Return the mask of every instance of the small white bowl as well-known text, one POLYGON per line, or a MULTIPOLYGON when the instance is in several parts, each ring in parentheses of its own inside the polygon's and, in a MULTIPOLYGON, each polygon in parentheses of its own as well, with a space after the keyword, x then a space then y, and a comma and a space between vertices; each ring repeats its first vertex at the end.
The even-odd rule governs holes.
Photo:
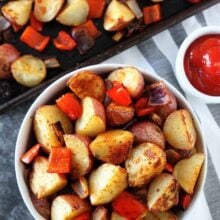
MULTIPOLYGON (((85 69, 93 71, 98 74, 107 73, 119 68, 127 66, 128 65, 112 64, 98 64, 100 65, 89 66, 79 70, 74 71, 62 77, 53 83, 46 89, 42 92, 40 96, 37 98, 28 111, 23 121, 19 131, 16 144, 15 155, 15 167, 17 183, 22 197, 28 209, 34 218, 38 220, 45 220, 37 211, 34 206, 31 200, 28 187, 26 183, 25 174, 25 168, 24 164, 20 160, 21 156, 25 153, 30 144, 31 139, 33 139, 33 133, 32 129, 33 123, 33 117, 37 108, 51 101, 54 101, 54 97, 61 92, 66 88, 66 83, 70 77, 71 77, 79 71, 85 69)), ((172 93, 176 96, 178 103, 178 107, 187 109, 191 114, 193 118, 196 128, 198 137, 197 140, 196 147, 199 152, 203 152, 206 158, 196 186, 195 193, 191 204, 187 211, 180 213, 180 216, 182 219, 188 217, 188 219, 193 218, 193 212, 195 208, 195 204, 203 188, 206 176, 207 168, 207 152, 203 134, 200 125, 199 121, 195 113, 188 102, 180 92, 173 86, 161 78, 157 76, 149 74, 146 70, 139 69, 142 73, 147 81, 152 82, 163 80, 172 93)))
POLYGON ((198 98, 202 101, 206 103, 220 103, 220 96, 214 96, 208 95, 202 92, 201 92, 193 86, 186 75, 184 67, 184 60, 185 54, 190 45, 197 39, 203 36, 213 34, 220 34, 220 26, 208 26, 199 29, 190 34, 183 42, 180 48, 176 59, 175 70, 175 74, 178 81, 181 87, 185 92, 198 98))

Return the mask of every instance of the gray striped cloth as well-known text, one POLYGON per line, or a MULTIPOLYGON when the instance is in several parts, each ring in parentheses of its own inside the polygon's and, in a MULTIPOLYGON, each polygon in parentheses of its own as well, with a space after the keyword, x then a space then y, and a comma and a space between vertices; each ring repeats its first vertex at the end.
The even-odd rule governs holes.
MULTIPOLYGON (((131 48, 116 56, 104 62, 107 63, 122 63, 136 66, 148 70, 150 73, 159 75, 171 83, 182 92, 174 76, 174 64, 178 49, 181 43, 188 34, 202 26, 211 25, 220 25, 220 3, 202 12, 163 32, 158 34, 152 38, 147 40, 136 46, 131 48)), ((21 122, 27 110, 34 100, 31 100, 1 115, 0 116, 0 220, 10 220, 33 219, 24 204, 16 186, 16 182, 14 170, 14 148, 17 135, 21 122)), ((188 220, 220 220, 220 130, 220 104, 216 105, 207 105, 200 102, 194 98, 187 96, 187 98, 197 113, 201 121, 202 126, 206 135, 209 156, 208 161, 208 172, 207 179, 204 190, 200 197, 193 214, 188 220)))
MULTIPOLYGON (((105 61, 105 63, 120 63, 134 65, 149 71, 150 73, 157 74, 168 81, 183 93, 178 84, 175 78, 174 72, 175 60, 177 55, 178 49, 185 38, 193 31, 203 26, 214 25, 220 25, 220 2, 204 11, 199 13, 168 29, 143 42, 138 45, 131 48, 116 56, 105 61)), ((208 148, 208 169, 207 178, 203 194, 200 197, 193 214, 188 220, 220 220, 220 126, 220 104, 206 105, 193 97, 187 96, 186 97, 198 115, 205 135, 208 148)))

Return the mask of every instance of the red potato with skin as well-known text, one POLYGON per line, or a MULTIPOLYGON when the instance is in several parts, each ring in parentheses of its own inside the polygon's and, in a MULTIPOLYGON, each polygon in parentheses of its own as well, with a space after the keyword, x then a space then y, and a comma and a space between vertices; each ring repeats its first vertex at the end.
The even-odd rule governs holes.
POLYGON ((127 123, 133 119, 134 115, 134 108, 130 106, 127 106, 129 107, 119 105, 113 102, 112 102, 107 106, 106 111, 106 116, 107 120, 110 125, 115 126, 123 125, 127 123))
POLYGON ((136 143, 140 144, 146 142, 150 142, 156 144, 162 149, 166 148, 165 147, 165 138, 163 133, 161 129, 155 123, 147 121, 143 121, 145 122, 140 122, 135 124, 130 130, 133 133, 134 137, 136 143))
POLYGON ((75 130, 77 134, 84 135, 90 137, 94 137, 98 135, 99 134, 104 132, 106 128, 106 124, 105 113, 104 107, 101 102, 100 102, 94 98, 90 97, 85 97, 82 101, 82 113, 81 117, 77 120, 75 126, 75 130))
POLYGON ((60 195, 55 198, 52 203, 51 212, 51 220, 62 220, 73 219, 78 216, 85 212, 87 212, 91 209, 88 203, 85 201, 79 198, 78 196, 70 194, 65 194, 67 195, 60 195))
POLYGON ((108 80, 110 80, 112 82, 116 81, 124 85, 124 86, 129 92, 131 96, 131 97, 135 98, 139 97, 142 93, 144 89, 144 79, 142 74, 136 68, 132 67, 122 67, 124 68, 120 68, 110 73, 109 77, 108 75, 108 80))
POLYGON ((20 57, 20 52, 12 45, 7 43, 3 43, 5 44, 0 45, 0 79, 7 79, 12 78, 11 69, 11 65, 14 61, 20 57))
POLYGON ((67 133, 64 137, 65 144, 67 148, 71 149, 72 155, 72 166, 71 177, 74 179, 76 179, 80 177, 85 175, 91 170, 93 162, 89 148, 89 144, 91 141, 87 136, 77 135, 69 135, 67 133))

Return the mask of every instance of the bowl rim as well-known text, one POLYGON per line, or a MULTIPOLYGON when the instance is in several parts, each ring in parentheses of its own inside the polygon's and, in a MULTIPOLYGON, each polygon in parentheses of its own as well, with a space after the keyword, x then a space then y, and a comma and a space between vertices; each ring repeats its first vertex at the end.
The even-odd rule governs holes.
POLYGON ((187 93, 197 97, 201 99, 203 102, 208 103, 220 103, 220 95, 218 96, 214 96, 206 94, 200 91, 193 86, 186 75, 185 69, 184 66, 184 60, 185 54, 190 45, 196 40, 201 37, 204 36, 212 34, 220 34, 220 26, 205 26, 207 27, 202 27, 196 30, 187 36, 185 40, 182 43, 180 47, 176 58, 175 67, 175 75, 177 79, 178 82, 183 90, 187 93))
POLYGON ((46 220, 39 213, 35 208, 31 200, 28 187, 25 181, 24 172, 24 166, 20 160, 21 155, 25 152, 27 143, 25 145, 24 137, 28 137, 30 133, 30 129, 32 125, 33 116, 37 108, 47 102, 52 97, 51 93, 56 93, 63 89, 59 88, 57 90, 57 86, 61 86, 63 83, 66 84, 67 80, 72 76, 83 70, 91 70, 97 72, 98 74, 107 71, 111 71, 123 67, 134 67, 138 69, 145 77, 150 78, 155 81, 163 80, 171 91, 184 106, 189 110, 192 115, 196 128, 197 132, 201 138, 201 149, 205 156, 205 160, 203 164, 202 171, 200 174, 200 178, 199 187, 197 185, 197 190, 193 198, 191 205, 187 211, 184 215, 186 216, 193 208, 199 196, 203 189, 205 183, 207 172, 207 160, 208 158, 207 153, 207 149, 204 138, 205 137, 200 123, 198 118, 195 112, 186 99, 174 86, 164 79, 157 75, 149 73, 147 70, 144 70, 133 65, 115 64, 98 64, 81 68, 71 72, 63 76, 54 82, 43 91, 36 99, 31 105, 24 118, 19 130, 16 143, 15 152, 15 157, 14 161, 16 177, 18 187, 22 198, 25 204, 32 216, 36 219, 41 220, 46 220), (23 150, 20 149, 23 147, 23 150))

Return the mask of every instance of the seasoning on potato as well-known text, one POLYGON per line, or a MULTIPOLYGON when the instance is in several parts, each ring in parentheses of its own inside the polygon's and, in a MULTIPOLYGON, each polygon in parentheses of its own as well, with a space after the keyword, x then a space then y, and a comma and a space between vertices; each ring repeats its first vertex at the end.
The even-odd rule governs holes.
POLYGON ((68 80, 66 89, 48 104, 38 107, 34 115, 33 126, 37 144, 28 151, 29 159, 24 161, 24 166, 31 166, 28 185, 35 198, 33 203, 40 214, 50 216, 51 220, 74 219, 78 220, 85 219, 121 220, 130 219, 177 220, 177 216, 171 212, 173 207, 186 209, 190 203, 179 200, 179 194, 185 198, 191 198, 205 158, 203 154, 199 153, 196 129, 190 112, 185 109, 176 109, 177 105, 175 97, 171 95, 164 82, 145 82, 141 72, 131 66, 114 70, 107 76, 102 78, 92 71, 83 70, 68 80), (137 110, 140 106, 154 111, 140 116, 137 110), (129 100, 122 100, 129 96, 129 100), (41 207, 45 203, 45 210, 41 207), (160 97, 161 93, 165 97, 160 97), (110 211, 108 207, 113 207, 110 211))

